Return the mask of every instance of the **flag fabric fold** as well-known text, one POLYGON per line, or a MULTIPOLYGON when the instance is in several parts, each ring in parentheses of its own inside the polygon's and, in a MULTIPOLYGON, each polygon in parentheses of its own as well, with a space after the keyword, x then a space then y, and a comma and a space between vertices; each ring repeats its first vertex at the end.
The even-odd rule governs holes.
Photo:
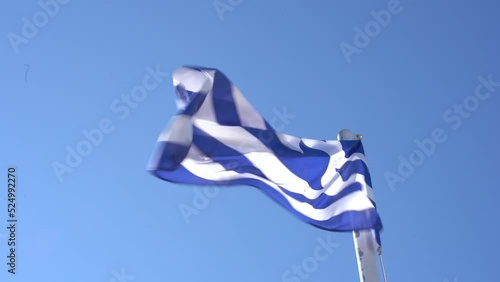
POLYGON ((228 79, 223 73, 215 69, 196 67, 182 67, 173 74, 178 113, 160 135, 148 165, 148 171, 164 180, 178 183, 202 185, 250 185, 259 189, 303 221, 323 229, 334 231, 347 231, 369 229, 381 230, 382 224, 376 208, 374 195, 361 141, 320 140, 300 138, 276 132, 249 103, 242 94, 228 79))

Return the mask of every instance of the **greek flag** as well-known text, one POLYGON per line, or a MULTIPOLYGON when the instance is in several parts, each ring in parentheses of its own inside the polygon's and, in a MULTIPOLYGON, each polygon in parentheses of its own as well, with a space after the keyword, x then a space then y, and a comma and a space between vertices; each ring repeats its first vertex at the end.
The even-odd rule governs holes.
POLYGON ((238 89, 228 79, 223 73, 215 69, 196 67, 183 67, 174 72, 173 79, 179 111, 160 135, 148 165, 148 170, 157 177, 170 182, 203 185, 251 185, 261 190, 300 219, 317 227, 333 231, 348 231, 366 229, 380 230, 382 226, 375 204, 373 191, 361 141, 319 140, 300 138, 276 132, 249 103, 238 89))

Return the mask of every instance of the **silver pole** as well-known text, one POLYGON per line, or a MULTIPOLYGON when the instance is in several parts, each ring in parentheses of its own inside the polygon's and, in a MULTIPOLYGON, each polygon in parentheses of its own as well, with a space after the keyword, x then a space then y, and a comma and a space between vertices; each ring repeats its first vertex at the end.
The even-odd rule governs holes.
POLYGON ((387 282, 387 277, 384 263, 382 253, 382 249, 379 245, 378 250, 378 252, 381 265, 383 275, 384 279, 384 282, 387 282))

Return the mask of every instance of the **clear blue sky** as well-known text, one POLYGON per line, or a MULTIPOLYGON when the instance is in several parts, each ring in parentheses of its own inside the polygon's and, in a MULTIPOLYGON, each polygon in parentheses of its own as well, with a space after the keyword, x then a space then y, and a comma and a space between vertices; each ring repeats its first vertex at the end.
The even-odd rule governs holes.
MULTIPOLYGON (((351 233, 329 233, 303 223, 253 187, 233 187, 216 191, 168 183, 149 175, 145 168, 159 133, 176 110, 170 73, 184 64, 214 67, 223 71, 267 120, 276 119, 282 132, 306 138, 335 139, 337 132, 345 127, 363 135, 379 210, 385 227, 382 238, 389 281, 498 281, 498 203, 500 195, 496 181, 500 111, 499 5, 497 1, 371 1, 254 1, 220 0, 231 9, 218 13, 211 1, 65 1, 44 10, 37 1, 2 1, 0 35, 1 128, 0 155, 1 168, 0 226, 7 226, 7 168, 13 164, 17 169, 17 222, 16 276, 7 273, 7 228, 0 232, 0 281, 118 281, 283 281, 283 274, 308 261, 320 244, 317 240, 329 240, 337 246, 327 259, 308 266, 307 281, 358 281, 351 233), (97 129, 107 131, 91 145, 84 133, 97 129), (67 160, 68 148, 86 153, 81 159, 67 160), (69 165, 59 179, 52 164, 69 165), (186 218, 179 210, 188 205, 197 212, 186 218), (146 79, 149 84, 146 94, 135 93, 146 79), (161 71, 152 81, 147 67, 161 71), (294 118, 278 119, 284 110, 294 118), (416 165, 413 169, 401 164, 411 160, 416 165), (208 200, 200 200, 197 193, 208 193, 208 200), (127 100, 133 90, 138 99, 127 100), (418 140, 426 144, 426 149, 419 149, 418 140)), ((306 281, 291 274, 290 281, 306 281)))

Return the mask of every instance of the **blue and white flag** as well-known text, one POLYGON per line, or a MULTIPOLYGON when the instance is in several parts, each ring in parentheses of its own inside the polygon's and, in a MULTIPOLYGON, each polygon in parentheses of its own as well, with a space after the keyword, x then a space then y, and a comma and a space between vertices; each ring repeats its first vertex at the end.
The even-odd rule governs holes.
POLYGON ((302 220, 320 228, 333 231, 348 231, 374 228, 378 231, 382 226, 375 204, 373 191, 361 141, 319 140, 300 138, 276 132, 247 101, 242 94, 228 79, 224 74, 215 69, 192 67, 182 67, 173 74, 173 81, 176 91, 179 113, 173 117, 170 124, 160 135, 155 149, 148 165, 148 170, 156 176, 170 182, 204 185, 250 185, 258 188, 302 220))

